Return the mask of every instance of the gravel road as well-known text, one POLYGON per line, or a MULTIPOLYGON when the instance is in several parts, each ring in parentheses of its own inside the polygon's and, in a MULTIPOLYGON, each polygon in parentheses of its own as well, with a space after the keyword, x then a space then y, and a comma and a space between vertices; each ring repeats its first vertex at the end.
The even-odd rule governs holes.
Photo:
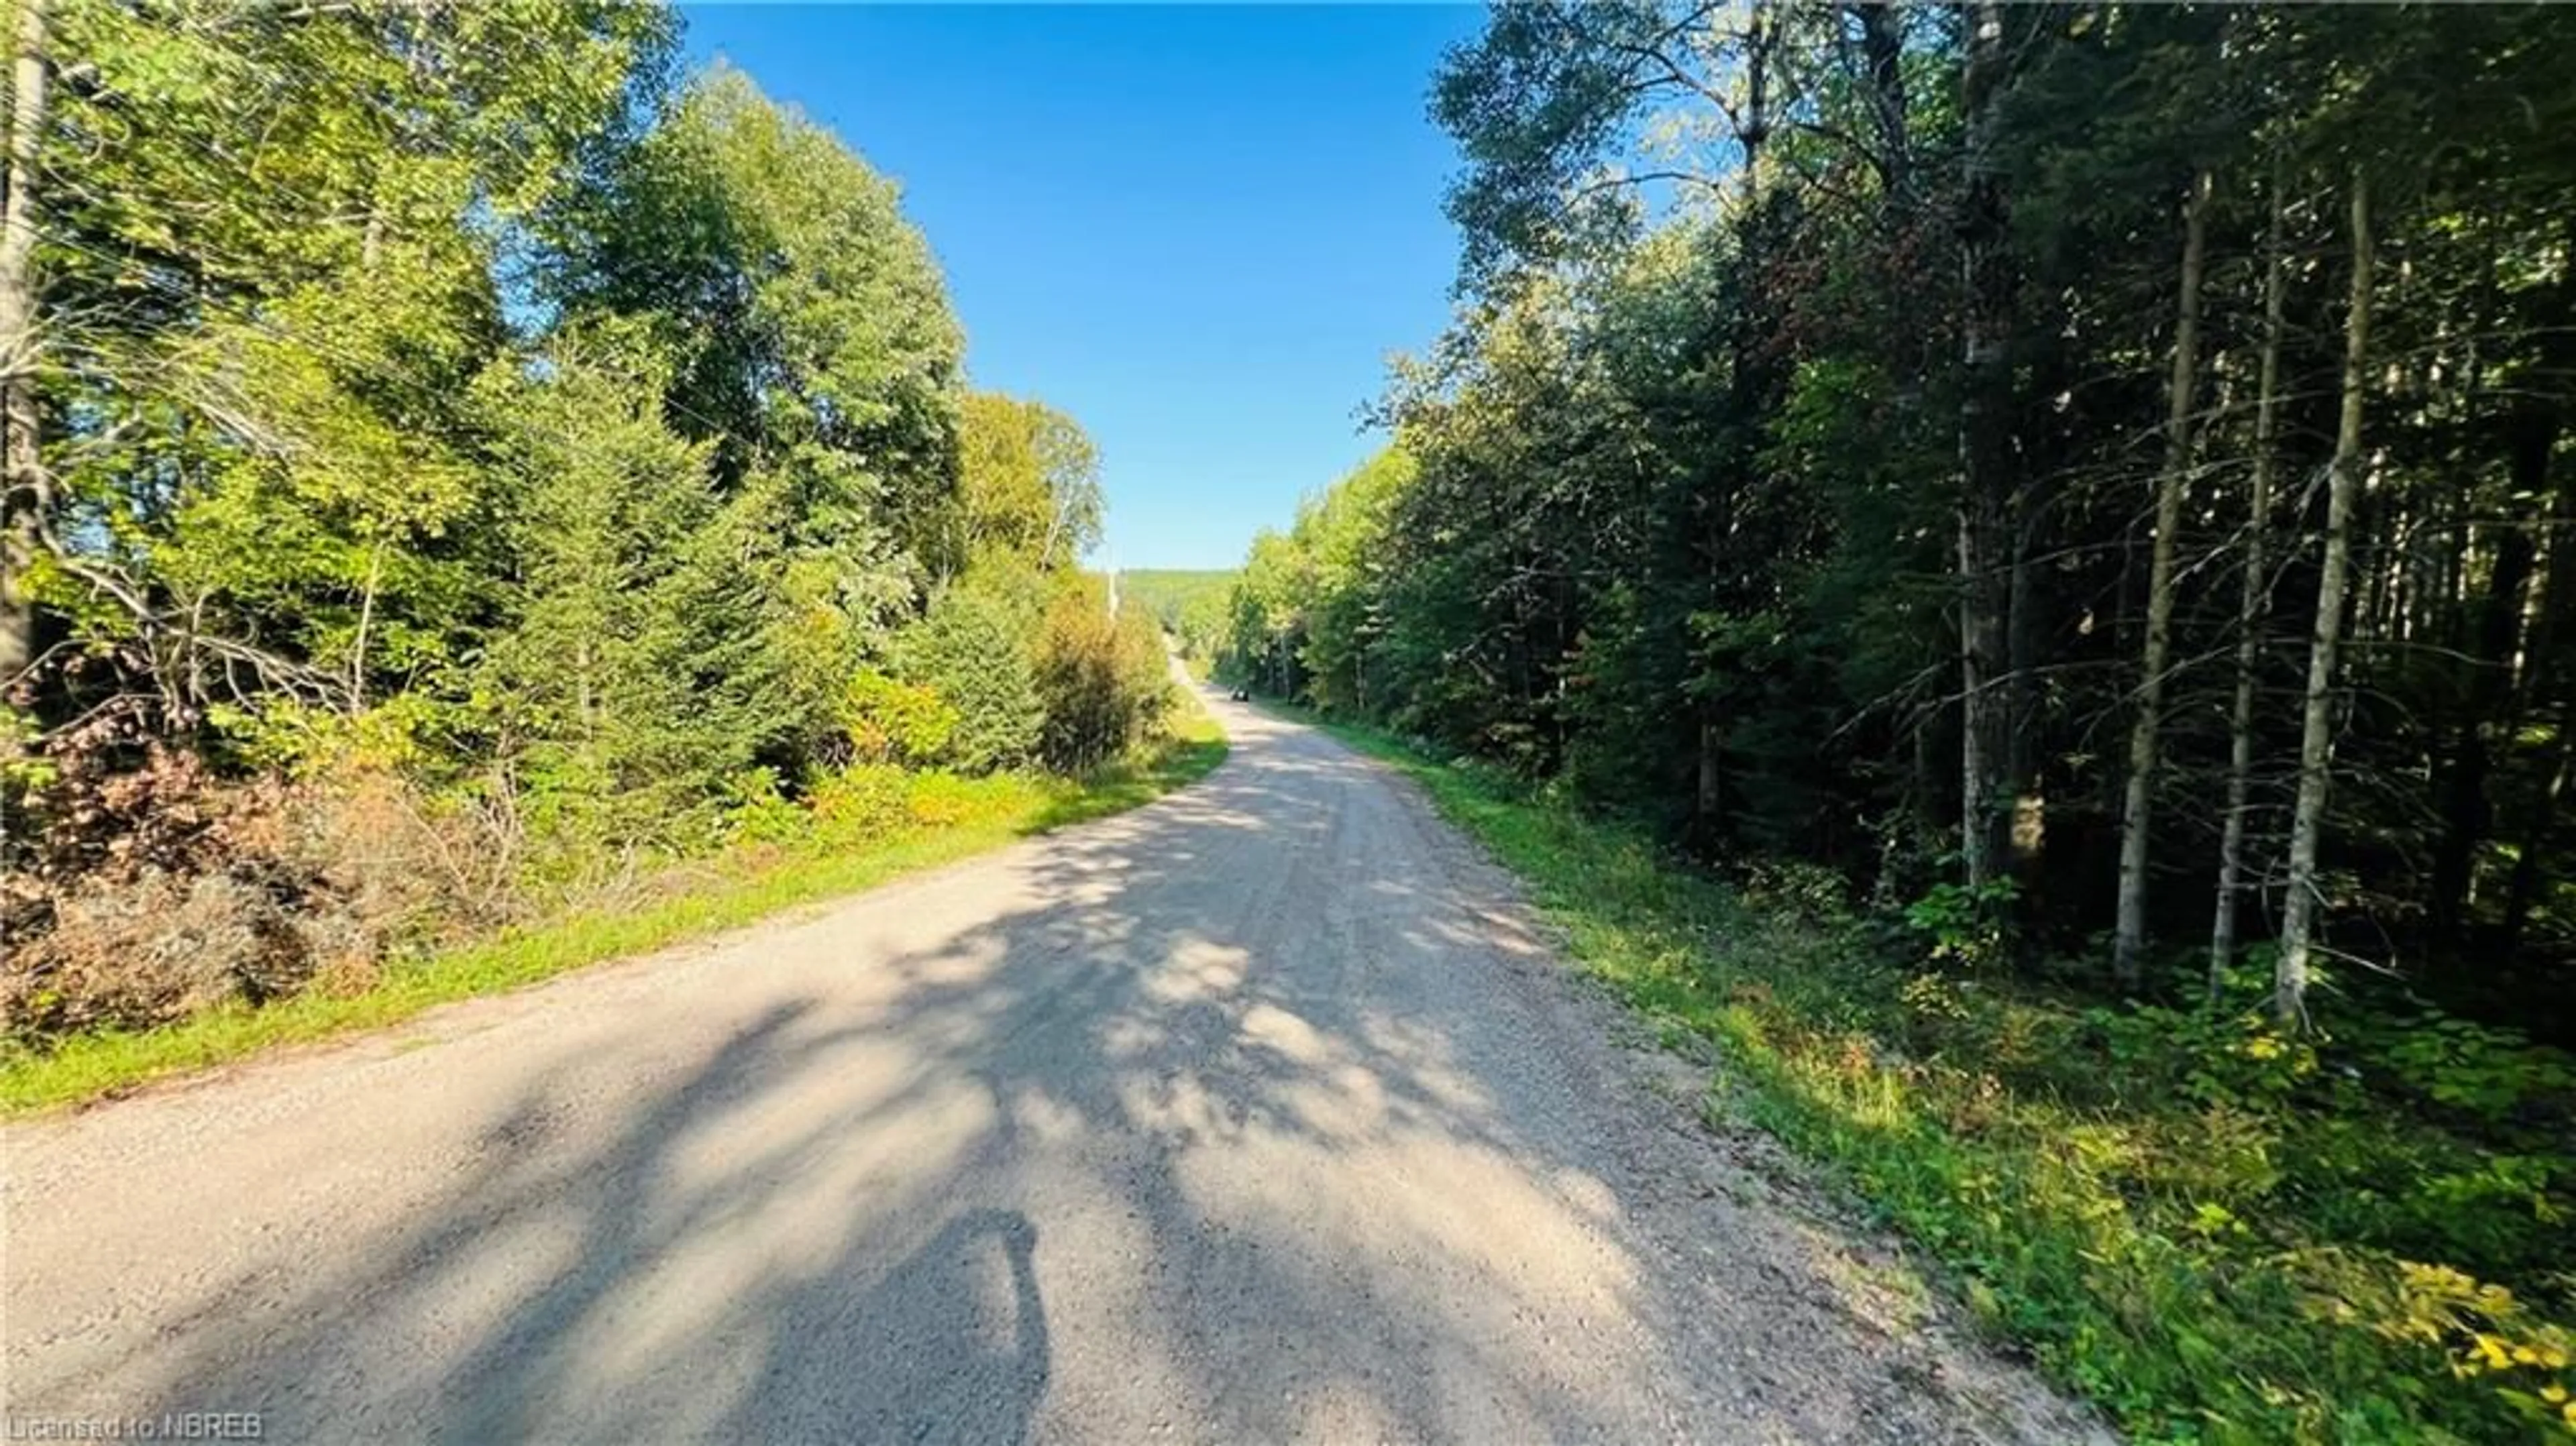
POLYGON ((32 1421, 256 1411, 263 1441, 661 1442, 2063 1441, 2099 1428, 1943 1323, 1875 1243, 1824 1222, 1751 1141, 1694 1124, 1687 1066, 1626 1044, 1617 1011, 1567 972, 1502 877, 1397 778, 1321 735, 1216 699, 1236 752, 1209 780, 1150 806, 741 933, 433 1013, 408 1027, 5 1131, 5 1408, 16 1431, 32 1421))

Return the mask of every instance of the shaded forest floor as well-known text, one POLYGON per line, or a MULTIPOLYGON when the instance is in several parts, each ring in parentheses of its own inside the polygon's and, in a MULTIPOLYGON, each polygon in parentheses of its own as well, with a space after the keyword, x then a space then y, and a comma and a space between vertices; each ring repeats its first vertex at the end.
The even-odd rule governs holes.
POLYGON ((353 992, 312 991, 258 1006, 236 1003, 159 1028, 86 1032, 39 1049, 22 1045, 0 1055, 0 1114, 82 1104, 123 1094, 150 1082, 239 1060, 267 1049, 390 1025, 438 1004, 518 988, 572 970, 745 925, 780 911, 848 894, 1041 833, 1130 809, 1208 774, 1223 761, 1228 747, 1215 721, 1193 706, 1177 720, 1175 732, 1137 757, 1079 778, 1007 773, 976 778, 921 774, 901 825, 850 839, 820 826, 786 839, 739 845, 714 856, 672 863, 542 921, 397 963, 353 992))
POLYGON ((1402 769, 1527 885, 1577 961, 1684 1053, 1715 1061, 1705 1105, 1712 1123, 1757 1125, 1812 1163, 1941 1266, 1975 1318, 2144 1439, 2402 1441, 2576 1439, 2576 1312, 2563 1221, 2575 1202, 2565 1058, 2461 1021, 2427 1017, 2287 1039, 2241 1002, 2194 1010, 2103 1004, 1944 958, 1919 926, 1854 910, 1841 880, 1811 869, 1755 868, 1728 882, 1663 856, 1647 842, 1470 763, 1438 761, 1392 734, 1326 722, 1338 737, 1402 769))

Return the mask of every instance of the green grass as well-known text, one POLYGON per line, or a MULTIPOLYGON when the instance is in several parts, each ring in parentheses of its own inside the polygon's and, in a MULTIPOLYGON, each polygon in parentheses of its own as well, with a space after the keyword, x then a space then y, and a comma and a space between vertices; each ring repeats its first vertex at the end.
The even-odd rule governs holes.
POLYGON ((1579 964, 1673 1041, 1703 1040, 1718 1059, 1707 1108, 1770 1132, 1928 1256, 1976 1322, 2143 1440, 2374 1442, 2576 1439, 2567 1239, 2569 1161, 2545 1140, 2510 1143, 2445 1122, 2441 1108, 2366 1089, 2304 1041, 2281 1041, 2257 1015, 2103 1008, 1992 975, 1926 966, 1921 944, 1847 906, 1839 882, 1810 869, 1774 868, 1734 885, 1666 858, 1645 840, 1473 764, 1433 761, 1393 735, 1327 721, 1328 731, 1415 779, 1443 813, 1524 880, 1579 964))
POLYGON ((86 1103, 277 1048, 395 1024, 438 1004, 513 989, 589 965, 736 928, 787 909, 845 895, 1040 833, 1127 810, 1203 776, 1223 761, 1228 747, 1212 718, 1193 708, 1150 757, 1079 780, 1012 775, 957 781, 941 791, 939 815, 845 847, 814 843, 742 849, 671 872, 667 887, 643 907, 582 910, 393 966, 365 992, 338 996, 311 992, 259 1007, 227 1006, 162 1028, 76 1035, 41 1053, 26 1049, 0 1057, 0 1112, 17 1113, 86 1103))

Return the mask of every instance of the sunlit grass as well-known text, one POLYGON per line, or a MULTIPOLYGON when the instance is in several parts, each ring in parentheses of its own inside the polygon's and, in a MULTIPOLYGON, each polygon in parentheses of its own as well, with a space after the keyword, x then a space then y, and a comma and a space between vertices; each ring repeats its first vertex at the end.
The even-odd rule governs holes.
POLYGON ((227 1006, 163 1028, 77 1035, 42 1053, 24 1050, 0 1058, 0 1110, 16 1113, 88 1102, 274 1049, 395 1024, 439 1004, 518 988, 579 968, 706 936, 991 850, 1024 837, 1121 812, 1202 777, 1224 760, 1228 746, 1214 720, 1191 704, 1169 737, 1142 757, 1079 780, 1012 774, 960 781, 943 793, 944 812, 936 823, 916 823, 853 847, 771 847, 740 850, 673 870, 647 892, 648 903, 578 909, 529 927, 394 965, 362 993, 308 993, 257 1007, 227 1006))

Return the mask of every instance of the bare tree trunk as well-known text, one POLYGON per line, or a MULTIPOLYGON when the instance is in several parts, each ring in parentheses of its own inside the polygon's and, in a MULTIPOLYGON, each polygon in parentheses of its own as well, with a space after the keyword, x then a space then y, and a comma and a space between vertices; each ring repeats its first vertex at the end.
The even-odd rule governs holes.
POLYGON ((2010 559, 2005 584, 2004 735, 2008 741, 2000 784, 2000 827, 2010 848, 2005 873, 2028 878, 2039 866, 2046 846, 2047 804, 2040 778, 2038 677, 2044 645, 2046 599, 2040 584, 2042 570, 2035 560, 2036 529, 2047 504, 2038 485, 2017 486, 2007 506, 2005 523, 2010 559))
POLYGON ((585 633, 577 641, 575 647, 576 689, 576 713, 580 724, 582 740, 586 750, 597 744, 598 720, 594 689, 594 662, 591 638, 585 633))
POLYGON ((2254 744, 2254 715, 2260 680, 2263 621, 2269 610, 2267 540, 2278 422, 2280 357, 2284 326, 2286 175, 2275 165, 2264 270, 2264 329, 2259 365, 2246 543, 2241 584, 2235 691, 2230 720, 2231 752, 2210 952, 2209 991, 2214 1002, 2237 947, 2239 906, 2242 895, 2254 744))
MULTIPOLYGON (((1877 220, 1889 245, 1897 244, 1917 221, 1920 207, 1904 66, 1904 19, 1893 0, 1858 0, 1847 7, 1860 26, 1865 88, 1876 136, 1875 162, 1882 188, 1877 220)), ((1939 708, 1912 709, 1906 730, 1912 761, 1905 791, 1912 843, 1939 837, 1942 813, 1940 743, 1934 735, 1944 722, 1939 708)), ((1900 297, 1897 321, 1890 329, 1888 354, 1893 374, 1915 380, 1931 372, 1936 364, 1925 345, 1936 329, 1911 323, 1912 304, 1900 297)), ((1897 404, 1910 410, 1921 401, 1919 382, 1910 379, 1900 391, 1897 404)))
MULTIPOLYGON (((2461 649, 2469 670, 2449 757, 2435 770, 2436 804, 2444 826, 2432 850, 2425 933, 2434 946, 2454 955, 2465 940, 2475 896, 2479 848, 2494 831, 2496 819, 2487 792, 2493 764, 2490 731, 2510 740, 2514 720, 2508 710, 2521 614, 2536 560, 2531 528, 2511 521, 2494 531, 2497 539, 2484 595, 2474 608, 2462 597, 2453 606, 2472 623, 2461 649)), ((2537 439, 2538 447, 2518 449, 2514 479, 2517 495, 2541 496, 2545 483, 2547 449, 2555 445, 2554 435, 2537 439)))
POLYGON ((1900 14, 1891 2, 1875 0, 1850 6, 1860 25, 1870 104, 1880 147, 1878 167, 1884 193, 1882 215, 1892 231, 1907 216, 1912 203, 1913 181, 1907 105, 1902 66, 1903 42, 1900 14))
POLYGON ((362 605, 355 631, 349 674, 349 698, 351 713, 364 711, 366 699, 366 652, 381 580, 385 541, 378 537, 371 550, 369 568, 362 594, 362 605))
POLYGON ((2284 1023, 2302 1023, 2320 892, 2317 880, 2319 841, 2330 781, 2333 691, 2349 570, 2352 520, 2360 490, 2361 450, 2374 255, 2366 176, 2355 171, 2351 196, 2352 278, 2336 447, 2329 475, 2329 508, 2304 711, 2299 783, 2291 833, 2287 902, 2275 980, 2274 1009, 2284 1023))
POLYGON ((2007 531, 1998 500, 1973 493, 1964 502, 1959 517, 1958 566, 1961 577, 1962 791, 1962 857, 1969 886, 1980 887, 2003 875, 2009 862, 2009 789, 2010 705, 2003 679, 2006 670, 2006 573, 2001 560, 2007 531))
POLYGON ((2012 379, 2006 345, 2010 327, 2011 285, 2006 267, 2002 186, 1996 148, 2004 49, 2004 11, 1998 0, 1983 0, 1974 7, 1962 89, 1966 120, 1965 185, 1959 226, 1965 311, 1962 340, 1965 387, 1960 418, 1962 493, 1958 513, 1962 711, 1962 856, 1968 884, 1975 889, 2002 877, 2008 866, 2011 722, 2006 674, 2011 540, 2008 518, 2011 459, 2008 414, 2012 379))
POLYGON ((2155 509, 2141 677, 2129 744, 2129 767, 2123 811, 2114 951, 2114 975, 2122 988, 2135 990, 2143 975, 2154 781, 2158 760, 2165 674, 2170 664, 2175 564, 2184 488, 2194 455, 2193 429, 2203 276, 2212 177, 2204 171, 2194 182, 2184 207, 2184 237, 2174 354, 2170 370, 2168 432, 2155 509))
POLYGON ((1061 496, 1056 496, 1050 509, 1047 529, 1042 544, 1038 567, 1042 572, 1051 570, 1053 553, 1058 538, 1064 530, 1069 502, 1061 496))
POLYGON ((35 181, 46 111, 48 29, 45 0, 16 0, 17 23, 13 58, 5 208, 0 214, 0 686, 18 677, 34 659, 35 606, 26 586, 29 570, 37 555, 50 489, 41 461, 34 363, 39 349, 32 265, 35 240, 35 181))

